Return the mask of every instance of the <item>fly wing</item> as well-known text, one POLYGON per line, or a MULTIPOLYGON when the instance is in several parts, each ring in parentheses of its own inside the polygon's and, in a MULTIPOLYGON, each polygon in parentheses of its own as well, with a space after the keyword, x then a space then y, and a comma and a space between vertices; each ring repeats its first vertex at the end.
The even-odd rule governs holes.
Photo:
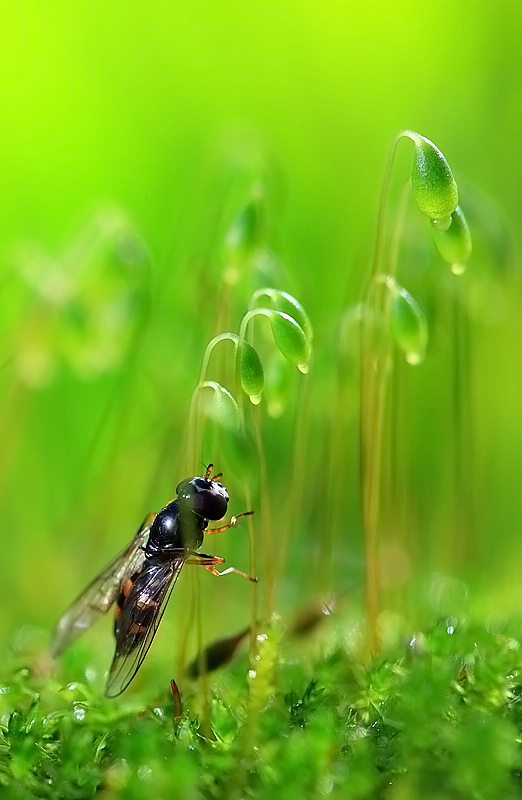
POLYGON ((53 657, 57 657, 81 635, 105 614, 118 597, 120 586, 138 569, 144 560, 144 548, 155 514, 149 514, 145 519, 130 544, 112 560, 70 607, 60 619, 55 630, 50 652, 53 657))
POLYGON ((121 612, 117 620, 115 632, 116 640, 116 650, 110 670, 105 693, 110 697, 118 696, 130 683, 142 664, 154 638, 175 583, 187 556, 182 549, 167 560, 150 559, 145 562, 125 598, 121 612))

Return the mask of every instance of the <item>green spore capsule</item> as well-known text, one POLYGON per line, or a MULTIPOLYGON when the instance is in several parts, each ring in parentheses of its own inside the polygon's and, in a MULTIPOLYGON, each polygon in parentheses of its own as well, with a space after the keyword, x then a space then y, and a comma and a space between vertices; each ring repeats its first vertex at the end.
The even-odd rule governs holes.
POLYGON ((308 362, 309 362, 311 351, 310 343, 301 327, 294 318, 283 312, 270 310, 270 319, 272 331, 276 345, 280 351, 291 363, 295 364, 302 373, 307 374, 309 367, 308 362))
POLYGON ((212 389, 212 394, 204 395, 204 400, 202 403, 202 408, 207 417, 213 420, 228 430, 236 430, 239 426, 240 417, 238 407, 235 400, 225 387, 214 381, 206 381, 200 387, 212 389))
POLYGON ((276 309, 285 313, 294 318, 304 332, 307 339, 311 343, 313 339, 313 331, 311 323, 307 314, 303 307, 296 298, 286 292, 274 290, 272 294, 272 298, 276 309))
POLYGON ((458 189, 447 160, 434 143, 417 133, 409 131, 404 133, 411 138, 415 146, 414 159, 412 167, 411 180, 415 199, 420 210, 433 220, 440 220, 453 213, 458 203, 458 189))
POLYGON ((264 387, 264 371, 257 351, 248 343, 243 341, 239 347, 238 355, 239 361, 239 369, 241 384, 243 389, 254 405, 259 404, 264 387))
POLYGON ((395 284, 391 287, 387 284, 391 289, 393 296, 391 310, 391 328, 393 337, 397 345, 404 353, 407 362, 412 365, 419 365, 424 358, 428 340, 428 329, 424 314, 418 303, 407 290, 395 284))
POLYGON ((291 372, 292 368, 287 359, 286 360, 278 350, 274 350, 269 359, 266 368, 266 375, 264 395, 266 400, 268 414, 273 418, 277 418, 281 417, 288 403, 292 384, 291 377, 291 372))
POLYGON ((451 267, 452 271, 456 274, 461 274, 465 271, 465 266, 472 252, 472 242, 470 230, 463 212, 458 205, 451 216, 451 225, 445 230, 441 230, 437 227, 433 227, 433 238, 438 251, 442 257, 451 267))
POLYGON ((262 211, 261 192, 260 190, 255 193, 253 198, 240 211, 232 223, 225 237, 225 250, 228 257, 234 259, 247 257, 250 254, 259 246, 262 236, 262 211))
POLYGON ((187 668, 186 672, 190 677, 195 678, 206 672, 211 672, 230 662, 233 658, 241 642, 247 635, 251 631, 249 626, 233 636, 228 638, 215 641, 203 650, 187 668))
POLYGON ((251 298, 250 307, 252 309, 256 307, 260 298, 268 297, 276 310, 282 312, 295 319, 303 330, 309 342, 312 343, 313 337, 313 329, 308 315, 299 301, 289 293, 275 289, 271 287, 266 287, 255 291, 251 298))

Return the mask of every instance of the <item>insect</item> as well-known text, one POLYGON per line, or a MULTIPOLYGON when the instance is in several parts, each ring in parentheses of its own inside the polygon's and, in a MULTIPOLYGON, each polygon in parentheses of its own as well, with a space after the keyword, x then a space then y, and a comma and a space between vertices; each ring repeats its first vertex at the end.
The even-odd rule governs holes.
POLYGON ((215 565, 225 563, 223 558, 199 552, 205 533, 215 534, 231 528, 238 518, 254 513, 249 511, 231 518, 230 522, 218 528, 208 529, 209 520, 220 520, 227 511, 229 497, 226 489, 219 481, 221 473, 210 478, 213 467, 210 463, 204 477, 194 477, 183 480, 176 489, 176 497, 157 513, 148 515, 127 547, 99 574, 58 621, 51 648, 51 656, 56 657, 99 619, 116 603, 114 631, 116 643, 115 652, 109 672, 105 693, 110 697, 118 696, 130 683, 142 664, 154 638, 177 578, 185 564, 201 565, 214 575, 219 576, 234 572, 252 581, 258 580, 232 567, 219 572, 215 565))

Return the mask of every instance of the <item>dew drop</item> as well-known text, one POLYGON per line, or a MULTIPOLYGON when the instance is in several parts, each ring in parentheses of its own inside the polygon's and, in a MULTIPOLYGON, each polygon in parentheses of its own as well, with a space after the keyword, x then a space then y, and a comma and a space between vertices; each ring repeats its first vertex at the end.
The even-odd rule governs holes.
POLYGON ((496 615, 489 615, 485 622, 485 627, 488 633, 493 635, 497 635, 503 633, 506 627, 506 623, 504 619, 496 615))
POLYGON ((153 709, 153 713, 158 717, 163 717, 164 713, 162 709, 158 707, 157 707, 153 709))
POLYGON ((310 367, 308 363, 304 364, 301 364, 297 365, 298 370, 303 374, 308 374, 310 367))
POLYGON ((452 273, 457 276, 461 276, 465 272, 466 268, 466 265, 461 263, 453 263, 450 267, 452 273))
POLYGON ((262 395, 260 394, 258 395, 250 395, 249 398, 251 403, 255 406, 259 405, 260 404, 262 399, 262 395))
POLYGON ((436 219, 432 219, 432 223, 435 228, 440 231, 443 232, 447 231, 451 225, 452 221, 451 214, 441 218, 436 219))
POLYGON ((319 781, 319 790, 321 794, 330 794, 334 787, 334 782, 330 775, 324 775, 319 781))
POLYGON ((466 603, 468 595, 468 591, 466 585, 458 579, 441 574, 437 574, 433 576, 429 590, 429 598, 432 605, 441 615, 447 616, 446 626, 450 626, 457 627, 458 617, 453 612, 462 610, 466 603))
POLYGON ((251 669, 249 670, 248 671, 248 676, 251 680, 252 679, 256 678, 257 675, 256 670, 251 669))
POLYGON ((137 773, 137 777, 141 780, 149 780, 152 774, 152 770, 149 765, 143 764, 138 768, 137 773))
POLYGON ((86 680, 90 683, 91 683, 96 680, 97 674, 96 670, 92 667, 87 667, 85 670, 85 674, 86 680))
POLYGON ((81 706, 75 706, 73 712, 75 718, 79 721, 83 721, 85 717, 85 710, 86 709, 81 706))
POLYGON ((334 614, 335 608, 335 599, 336 601, 335 595, 331 594, 326 597, 321 603, 321 611, 323 615, 329 616, 334 614))
POLYGON ((257 642, 258 641, 261 643, 268 640, 268 635, 266 634, 258 634, 256 638, 257 638, 257 642))
POLYGON ((417 351, 413 351, 405 354, 405 358, 408 364, 415 366, 419 365, 423 360, 423 355, 417 351))
MULTIPOLYGON (((109 789, 112 790, 117 790, 121 789, 126 785, 129 775, 129 767, 127 762, 124 758, 119 758, 109 767, 105 774, 105 780, 109 789)), ((114 795, 116 792, 110 791, 110 795, 114 795)))

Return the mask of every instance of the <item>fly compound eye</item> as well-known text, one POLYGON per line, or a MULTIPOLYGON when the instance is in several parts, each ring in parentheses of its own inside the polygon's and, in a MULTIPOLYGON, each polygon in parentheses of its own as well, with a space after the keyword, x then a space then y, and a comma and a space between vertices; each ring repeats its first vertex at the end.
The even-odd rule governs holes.
POLYGON ((216 481, 211 481, 201 477, 196 477, 181 482, 178 486, 176 491, 181 504, 187 504, 192 511, 203 518, 211 520, 217 520, 222 518, 225 514, 227 510, 229 498, 228 494, 224 486, 220 483, 216 481))
POLYGON ((218 482, 211 482, 208 487, 195 497, 201 498, 201 511, 194 509, 197 513, 206 518, 212 520, 219 520, 226 514, 228 506, 229 496, 224 486, 218 482))

